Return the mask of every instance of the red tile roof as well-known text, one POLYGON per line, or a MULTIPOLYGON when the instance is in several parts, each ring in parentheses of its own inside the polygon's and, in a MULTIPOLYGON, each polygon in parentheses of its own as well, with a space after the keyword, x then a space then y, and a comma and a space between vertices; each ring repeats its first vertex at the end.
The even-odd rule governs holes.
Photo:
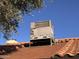
POLYGON ((56 54, 52 56, 54 57, 56 55, 61 56, 59 57, 64 57, 65 55, 74 56, 78 55, 79 53, 79 38, 77 38, 73 39, 75 38, 71 39, 66 45, 65 43, 65 46, 60 49, 60 50, 55 53, 56 54))
MULTIPOLYGON (((45 46, 41 46, 29 47, 19 48, 18 51, 8 54, 8 58, 7 56, 6 59, 51 59, 51 57, 54 58, 55 56, 64 57, 65 55, 74 56, 78 55, 79 54, 79 38, 68 38, 66 39, 66 38, 61 40, 57 40, 55 44, 51 46, 49 45, 45 46)), ((68 59, 67 57, 66 59, 68 59)), ((58 59, 59 59, 59 58, 58 57, 58 59)), ((78 57, 79 57, 79 56, 78 56, 78 57)))
POLYGON ((20 42, 20 44, 32 44, 32 42, 20 42))

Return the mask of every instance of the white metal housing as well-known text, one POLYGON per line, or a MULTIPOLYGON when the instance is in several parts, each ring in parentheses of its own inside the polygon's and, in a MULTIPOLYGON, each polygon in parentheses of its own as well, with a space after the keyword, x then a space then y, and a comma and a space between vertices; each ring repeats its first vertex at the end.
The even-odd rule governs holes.
POLYGON ((32 22, 31 25, 31 40, 43 39, 50 38, 54 37, 54 34, 51 21, 49 19, 48 21, 36 22, 32 22))

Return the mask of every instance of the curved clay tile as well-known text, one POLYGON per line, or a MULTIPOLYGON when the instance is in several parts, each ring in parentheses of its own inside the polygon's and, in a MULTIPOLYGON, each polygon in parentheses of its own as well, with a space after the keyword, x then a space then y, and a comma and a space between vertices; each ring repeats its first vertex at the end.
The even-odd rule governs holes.
POLYGON ((74 41, 73 46, 72 44, 71 49, 66 53, 69 54, 70 56, 74 56, 78 53, 76 52, 77 50, 78 44, 77 46, 78 43, 77 39, 73 39, 74 41))
POLYGON ((79 39, 76 41, 78 42, 77 45, 76 53, 79 54, 79 39))
MULTIPOLYGON (((56 57, 55 59, 78 59, 79 58, 79 55, 78 54, 79 54, 79 39, 78 38, 72 38, 70 39, 70 38, 65 38, 65 39, 58 40, 56 42, 59 42, 60 43, 55 44, 51 46, 50 45, 45 45, 45 46, 36 46, 34 47, 33 46, 32 47, 30 46, 30 47, 22 48, 21 49, 20 48, 17 50, 17 52, 13 52, 14 53, 8 54, 9 57, 6 58, 6 59, 53 59, 52 57, 56 57), (64 42, 65 41, 65 39, 68 40, 68 42, 64 42), (60 42, 63 41, 63 43, 60 42), (51 56, 53 56, 51 57, 51 56), (63 58, 63 57, 65 57, 63 58), (76 57, 77 56, 77 57, 76 57), (62 58, 61 58, 62 57, 62 58), (71 58, 72 57, 72 58, 71 58)), ((22 42, 23 44, 28 42, 22 42)), ((21 46, 22 44, 20 45, 21 46)), ((2 46, 0 47, 1 48, 2 46)), ((17 47, 18 47, 18 46, 17 47)))
POLYGON ((75 41, 72 40, 68 42, 63 48, 59 50, 56 54, 62 57, 64 56, 66 52, 70 47, 73 43, 75 41))
POLYGON ((57 57, 55 56, 60 57, 64 57, 65 55, 74 56, 79 54, 79 39, 69 39, 69 42, 62 48, 57 52, 56 53, 53 57, 57 57))

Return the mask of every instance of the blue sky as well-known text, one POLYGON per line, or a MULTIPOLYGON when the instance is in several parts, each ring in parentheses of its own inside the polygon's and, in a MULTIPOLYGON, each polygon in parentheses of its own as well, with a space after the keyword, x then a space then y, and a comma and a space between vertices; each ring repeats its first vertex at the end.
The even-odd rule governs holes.
MULTIPOLYGON (((51 20, 54 25, 54 28, 55 38, 66 38, 79 37, 79 0, 55 0, 52 2, 46 2, 45 6, 46 4, 46 6, 42 8, 41 9, 32 11, 31 14, 24 15, 23 18, 23 22, 21 22, 19 28, 18 29, 18 33, 13 35, 12 38, 13 38, 20 42, 23 41, 29 41, 30 39, 30 23, 32 22, 39 21, 43 20, 41 21, 46 20, 51 20), (40 10, 40 12, 38 11, 40 10)), ((0 37, 1 41, 0 39, 0 43, 2 43, 6 41, 5 38, 3 41, 2 39, 4 38, 0 37)), ((46 1, 48 0, 44 0, 46 1)))

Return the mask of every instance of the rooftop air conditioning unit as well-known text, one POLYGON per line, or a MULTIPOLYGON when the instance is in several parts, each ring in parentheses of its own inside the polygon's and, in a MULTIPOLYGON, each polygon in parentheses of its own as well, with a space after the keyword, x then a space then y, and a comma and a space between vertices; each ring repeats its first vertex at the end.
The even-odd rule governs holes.
POLYGON ((34 41, 44 40, 50 38, 54 38, 54 29, 52 25, 53 25, 49 19, 48 21, 33 22, 31 24, 31 36, 30 34, 31 39, 29 40, 34 41))

